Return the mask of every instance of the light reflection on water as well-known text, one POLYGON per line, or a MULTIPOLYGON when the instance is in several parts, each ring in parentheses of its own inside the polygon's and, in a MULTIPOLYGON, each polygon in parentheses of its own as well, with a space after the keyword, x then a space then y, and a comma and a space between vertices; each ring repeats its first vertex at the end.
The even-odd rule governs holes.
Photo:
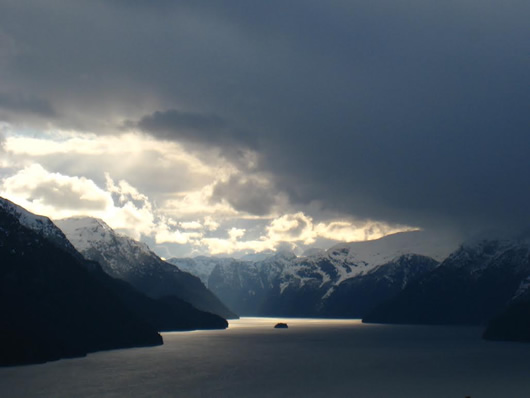
POLYGON ((247 317, 236 320, 229 320, 229 329, 252 328, 256 330, 263 329, 269 329, 278 323, 282 322, 288 324, 289 328, 305 328, 317 326, 324 327, 349 327, 361 324, 361 320, 328 319, 306 318, 279 318, 247 317))
POLYGON ((105 397, 289 397, 422 398, 465 398, 530 397, 530 344, 494 343, 479 340, 481 328, 365 325, 356 320, 318 320, 275 318, 244 318, 230 323, 229 330, 174 333, 163 333, 165 346, 114 351, 92 354, 85 358, 67 360, 41 365, 0 369, 0 398, 39 397, 47 398, 78 397, 82 398, 105 397), (288 323, 289 329, 273 329, 277 322, 288 323))

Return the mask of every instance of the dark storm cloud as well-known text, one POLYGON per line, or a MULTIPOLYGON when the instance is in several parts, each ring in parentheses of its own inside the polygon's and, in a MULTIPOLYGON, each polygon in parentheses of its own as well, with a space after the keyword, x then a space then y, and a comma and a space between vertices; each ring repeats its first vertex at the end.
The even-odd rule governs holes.
POLYGON ((260 150, 260 168, 273 174, 276 186, 288 192, 292 201, 302 203, 320 200, 330 209, 357 216, 423 226, 446 224, 469 228, 496 225, 530 224, 530 185, 525 181, 530 172, 529 72, 530 3, 526 1, 470 0, 457 2, 393 1, 288 1, 249 2, 212 0, 191 2, 95 1, 2 2, 0 13, 4 42, 14 43, 0 71, 0 79, 10 83, 6 90, 32 94, 36 98, 50 98, 65 124, 85 126, 104 119, 140 120, 140 127, 156 136, 216 145, 250 147, 260 150))
POLYGON ((239 211, 243 211, 256 215, 265 215, 269 214, 276 201, 275 194, 270 184, 266 184, 253 180, 244 179, 240 177, 232 177, 227 181, 217 183, 214 188, 211 199, 215 203, 224 199, 234 208, 239 211))
POLYGON ((40 98, 28 97, 24 97, 17 95, 9 95, 9 94, 0 92, 0 109, 26 114, 27 113, 54 118, 56 114, 50 103, 40 98))
POLYGON ((250 148, 255 146, 252 135, 244 132, 233 127, 224 119, 214 114, 205 114, 186 112, 173 109, 162 112, 158 111, 150 115, 144 117, 133 126, 160 138, 167 139, 174 139, 180 141, 196 143, 204 143, 211 145, 222 147, 229 147, 242 146, 250 148))

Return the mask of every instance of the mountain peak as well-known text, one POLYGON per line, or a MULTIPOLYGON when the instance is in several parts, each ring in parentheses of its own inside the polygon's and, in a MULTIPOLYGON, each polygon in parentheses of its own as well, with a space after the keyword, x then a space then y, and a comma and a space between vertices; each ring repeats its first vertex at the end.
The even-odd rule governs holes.
POLYGON ((143 293, 155 299, 167 296, 175 296, 205 311, 231 317, 235 316, 195 277, 164 261, 149 249, 147 245, 122 234, 118 234, 103 221, 95 218, 85 217, 75 217, 57 221, 57 225, 61 228, 72 243, 86 258, 99 263, 104 271, 114 278, 124 280, 143 293))
POLYGON ((96 229, 100 229, 104 231, 110 232, 114 232, 103 220, 98 218, 86 216, 76 216, 63 219, 56 220, 57 223, 65 226, 66 227, 77 229, 85 228, 96 229))
POLYGON ((81 251, 81 252, 89 249, 94 246, 98 246, 102 244, 111 244, 115 242, 116 233, 102 220, 90 217, 73 217, 65 219, 57 220, 55 222, 68 238, 77 250, 81 251))
POLYGON ((0 197, 0 210, 8 214, 17 219, 20 224, 27 228, 32 230, 45 238, 58 247, 69 252, 71 254, 75 256, 80 256, 79 254, 60 228, 46 216, 37 215, 32 213, 18 205, 4 198, 0 197))
POLYGON ((51 220, 47 217, 34 214, 14 203, 4 198, 0 197, 0 208, 17 218, 22 225, 33 230, 41 233, 48 237, 57 235, 60 232, 55 226, 51 220))

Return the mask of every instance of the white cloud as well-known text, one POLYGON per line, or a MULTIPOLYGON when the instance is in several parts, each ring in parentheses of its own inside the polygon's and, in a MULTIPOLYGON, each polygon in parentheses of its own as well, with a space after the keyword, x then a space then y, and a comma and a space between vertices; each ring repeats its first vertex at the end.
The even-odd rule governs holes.
POLYGON ((238 217, 240 214, 226 202, 211 203, 210 197, 211 198, 213 186, 209 184, 196 191, 178 193, 166 200, 164 205, 166 213, 178 217, 192 218, 201 215, 205 215, 218 218, 227 218, 238 217))
POLYGON ((190 229, 192 230, 203 229, 204 227, 200 222, 196 221, 190 221, 188 222, 184 222, 180 223, 181 228, 188 230, 190 229))
POLYGON ((220 224, 214 220, 211 216, 206 216, 208 217, 204 217, 204 221, 203 224, 208 231, 216 231, 220 226, 220 224))
POLYGON ((189 153, 178 143, 158 140, 146 135, 131 132, 114 135, 100 135, 55 129, 41 132, 37 136, 18 133, 11 128, 6 128, 6 140, 5 144, 6 150, 15 154, 37 157, 41 156, 67 154, 86 155, 129 156, 119 159, 123 161, 146 152, 155 152, 162 156, 162 160, 174 163, 182 163, 188 165, 193 172, 208 173, 210 168, 196 157, 189 153))
POLYGON ((248 252, 261 252, 267 250, 273 250, 275 247, 275 242, 268 240, 238 240, 239 232, 231 230, 228 230, 229 238, 205 238, 200 241, 200 244, 206 246, 209 253, 213 255, 222 254, 230 254, 248 252))
POLYGON ((118 195, 119 201, 121 203, 126 203, 130 201, 139 201, 144 203, 144 206, 147 206, 150 210, 151 205, 147 196, 142 194, 134 187, 124 180, 121 180, 116 184, 110 176, 109 173, 105 173, 106 188, 108 192, 113 193, 118 195))
MULTIPOLYGON (((78 132, 54 131, 30 135, 16 134, 10 126, 5 124, 1 126, 5 136, 5 153, 0 164, 0 194, 31 211, 57 219, 73 216, 86 215, 103 219, 114 229, 138 239, 142 238, 163 246, 165 256, 172 255, 172 250, 187 254, 238 254, 276 249, 285 245, 300 251, 314 244, 330 245, 337 241, 352 241, 378 238, 387 234, 410 229, 405 226, 393 226, 382 222, 346 220, 323 216, 317 205, 303 210, 293 208, 286 195, 276 190, 270 176, 254 174, 246 169, 242 171, 214 153, 189 153, 176 143, 160 141, 135 133, 125 133, 118 136, 99 136, 78 132), (319 214, 322 221, 314 222, 314 214, 319 214)), ((249 160, 257 161, 249 154, 249 160)))
POLYGON ((302 242, 305 244, 312 244, 315 240, 315 234, 313 227, 312 219, 301 212, 285 215, 273 220, 267 228, 268 236, 269 239, 275 242, 302 242))
MULTIPOLYGON (((125 232, 134 237, 139 238, 142 234, 149 235, 154 227, 154 217, 151 205, 146 197, 133 190, 124 182, 120 185, 111 184, 121 195, 119 203, 115 203, 112 197, 113 191, 105 190, 100 187, 91 180, 84 177, 70 176, 59 173, 51 173, 38 164, 32 164, 19 171, 15 174, 4 179, 0 187, 0 195, 35 213, 42 214, 57 219, 74 216, 82 216, 86 215, 104 219, 113 228, 125 232), (125 193, 131 194, 133 192, 136 203, 126 198, 125 193)), ((112 181, 109 176, 109 183, 112 181)))
POLYGON ((175 230, 171 230, 168 225, 169 224, 159 223, 155 232, 155 241, 157 244, 168 243, 174 243, 183 245, 191 243, 197 245, 197 240, 202 238, 203 234, 200 232, 183 232, 177 229, 175 230))
POLYGON ((81 211, 89 211, 104 215, 112 205, 112 199, 110 194, 101 189, 92 181, 83 177, 72 177, 57 173, 50 173, 38 164, 33 164, 19 171, 15 175, 5 178, 3 182, 1 194, 19 204, 41 214, 53 213, 54 217, 60 214, 70 214, 81 211))
POLYGON ((245 235, 246 230, 241 228, 237 228, 233 227, 228 232, 228 233, 230 240, 235 241, 237 241, 245 235))
POLYGON ((319 241, 324 240, 337 242, 342 241, 359 241, 376 239, 389 234, 415 229, 407 226, 393 226, 380 222, 367 221, 363 222, 336 221, 313 223, 313 219, 302 212, 287 214, 271 220, 263 229, 263 233, 258 239, 248 240, 241 239, 245 236, 246 229, 232 228, 227 230, 228 238, 205 238, 195 243, 207 246, 210 254, 234 254, 246 252, 259 252, 267 250, 274 250, 287 245, 292 249, 300 252, 319 241))
POLYGON ((115 135, 100 135, 60 130, 52 130, 41 132, 19 131, 8 124, 4 131, 6 152, 13 159, 27 162, 25 164, 38 163, 47 169, 70 175, 81 175, 94 178, 107 172, 117 180, 125 180, 141 190, 155 196, 171 195, 196 190, 221 178, 227 178, 237 170, 214 150, 192 153, 177 143, 159 140, 143 134, 129 132, 115 135))
POLYGON ((354 223, 345 221, 334 221, 327 223, 319 223, 314 226, 314 231, 316 236, 327 239, 339 241, 360 241, 377 239, 389 234, 406 231, 415 230, 415 228, 399 225, 390 225, 385 223, 372 221, 358 222, 354 223))

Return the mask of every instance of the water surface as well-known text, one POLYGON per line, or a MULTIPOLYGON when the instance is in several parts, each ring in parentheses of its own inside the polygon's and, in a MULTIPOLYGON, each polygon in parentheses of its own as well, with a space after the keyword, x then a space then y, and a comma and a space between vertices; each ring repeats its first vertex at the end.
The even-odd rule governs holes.
POLYGON ((287 397, 426 398, 465 398, 530 397, 530 345, 513 343, 497 343, 481 341, 481 328, 377 325, 365 325, 356 320, 333 320, 245 318, 230 322, 229 330, 170 333, 163 333, 165 344, 159 347, 118 350, 93 354, 86 357, 24 367, 0 368, 0 397, 42 397, 47 398, 80 397, 287 397), (273 329, 274 324, 281 321, 289 323, 289 329, 273 329))

